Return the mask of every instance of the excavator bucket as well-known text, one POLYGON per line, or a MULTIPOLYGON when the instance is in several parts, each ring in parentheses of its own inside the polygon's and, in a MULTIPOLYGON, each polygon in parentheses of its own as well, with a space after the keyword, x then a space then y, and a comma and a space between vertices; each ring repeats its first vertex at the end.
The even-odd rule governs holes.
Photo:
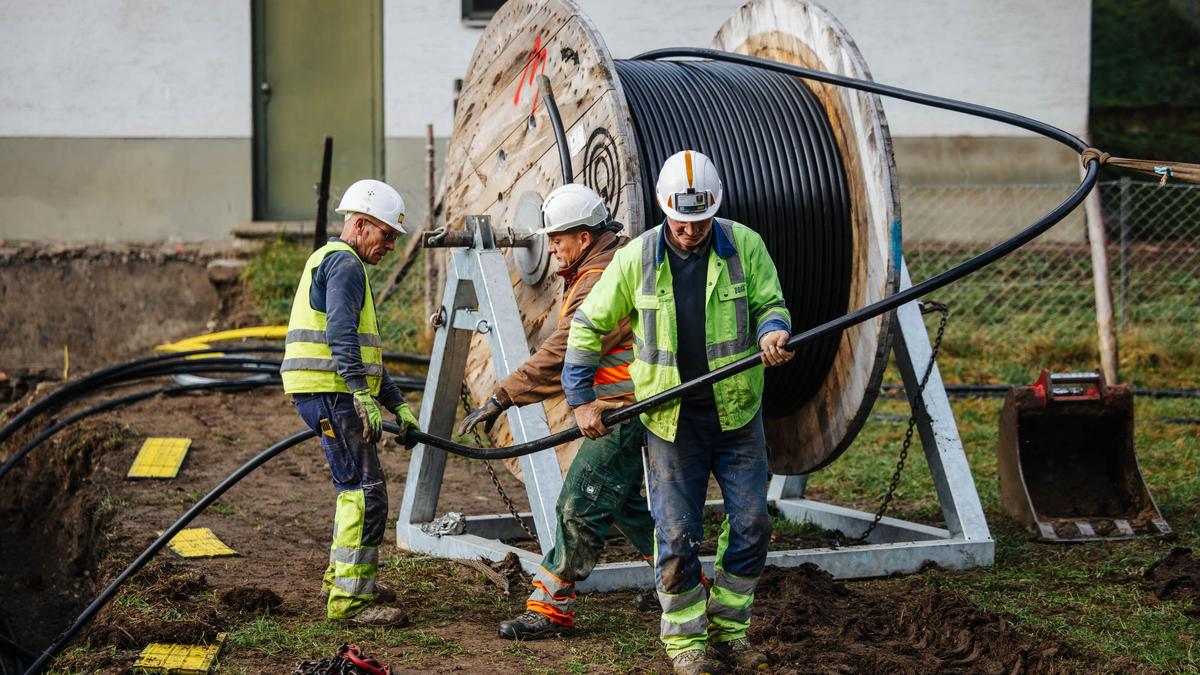
POLYGON ((1129 384, 1107 385, 1099 372, 1053 374, 1046 370, 1034 385, 1011 388, 1002 411, 998 450, 998 472, 1000 491, 1005 510, 1043 541, 1064 542, 1123 539, 1143 534, 1164 535, 1171 532, 1144 483, 1135 454, 1133 395, 1129 384))

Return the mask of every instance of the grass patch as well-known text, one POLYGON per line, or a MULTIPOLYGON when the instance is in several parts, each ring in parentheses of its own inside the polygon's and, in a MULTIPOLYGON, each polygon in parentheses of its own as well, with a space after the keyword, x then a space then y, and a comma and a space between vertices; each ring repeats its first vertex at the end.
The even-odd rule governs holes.
MULTIPOLYGON (((1011 614, 1022 631, 1063 638, 1075 649, 1136 670, 1151 668, 1174 672, 1195 670, 1200 664, 1195 645, 1200 633, 1196 621, 1183 615, 1180 603, 1159 600, 1141 578, 1145 568, 1177 546, 1199 548, 1200 454, 1195 425, 1174 423, 1165 420, 1200 417, 1200 401, 1193 399, 1153 399, 1144 396, 1135 402, 1135 445, 1144 478, 1178 539, 1172 541, 1146 537, 1124 542, 1057 545, 1037 543, 1001 509, 996 472, 996 440, 1003 399, 952 399, 956 421, 996 546, 996 563, 990 567, 960 572, 937 570, 918 577, 917 582, 960 591, 983 609, 1011 614)), ((873 512, 894 468, 904 426, 909 410, 905 400, 881 399, 859 437, 841 459, 810 477, 809 493, 820 499, 873 512)), ((922 450, 915 444, 888 515, 935 525, 944 524, 922 450)))
MULTIPOLYGON (((309 244, 279 239, 269 244, 250 261, 243 275, 246 287, 264 322, 271 324, 287 324, 297 284, 305 261, 312 251, 309 244)), ((420 272, 423 262, 418 258, 413 268, 387 301, 377 306, 381 335, 386 350, 414 353, 428 353, 430 345, 423 335, 426 321, 422 279, 420 272)), ((389 254, 379 265, 367 265, 369 283, 377 298, 395 268, 400 262, 400 254, 406 245, 406 238, 402 237, 397 241, 397 251, 389 254)))

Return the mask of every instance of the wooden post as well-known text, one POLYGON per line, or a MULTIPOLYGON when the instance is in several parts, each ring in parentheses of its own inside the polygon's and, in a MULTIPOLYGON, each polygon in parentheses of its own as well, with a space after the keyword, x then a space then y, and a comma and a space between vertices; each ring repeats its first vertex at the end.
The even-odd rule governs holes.
POLYGON ((327 238, 327 217, 331 172, 332 148, 333 138, 326 135, 324 142, 322 169, 318 192, 317 212, 315 222, 313 251, 324 245, 327 238))
MULTIPOLYGON (((426 221, 423 229, 429 230, 433 229, 435 204, 435 186, 434 143, 433 124, 426 124, 426 176, 427 210, 426 221)), ((438 296, 437 270, 435 265, 436 251, 427 249, 423 252, 425 316, 431 316, 436 310, 436 304, 438 296)), ((424 324, 424 331, 427 339, 432 340, 434 328, 427 320, 424 324)))
MULTIPOLYGON (((1110 278, 1110 271, 1107 256, 1107 242, 1100 202, 1099 189, 1095 188, 1086 198, 1084 203, 1093 274, 1094 297, 1101 368, 1107 383, 1114 384, 1118 382, 1118 345, 1114 322, 1110 278)), ((1081 174, 1086 172, 1086 168, 1081 165, 1081 174)))

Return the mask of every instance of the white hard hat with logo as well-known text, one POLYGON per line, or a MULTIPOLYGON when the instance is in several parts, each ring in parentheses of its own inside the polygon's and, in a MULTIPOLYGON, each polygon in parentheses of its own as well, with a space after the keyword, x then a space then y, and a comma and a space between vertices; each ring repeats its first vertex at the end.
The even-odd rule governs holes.
POLYGON ((344 193, 336 211, 340 214, 362 213, 374 217, 402 234, 407 233, 403 226, 405 218, 405 204, 401 196, 395 189, 383 182, 371 179, 362 179, 349 186, 344 193))
POLYGON ((684 150, 673 155, 666 160, 660 172, 656 186, 657 201, 667 216, 676 221, 689 222, 704 220, 715 215, 720 205, 723 194, 723 185, 714 163, 704 154, 690 150, 684 150))
POLYGON ((589 187, 580 184, 570 183, 554 189, 547 197, 542 205, 543 227, 535 232, 539 234, 553 234, 562 233, 578 228, 594 228, 608 222, 608 211, 601 196, 589 187))

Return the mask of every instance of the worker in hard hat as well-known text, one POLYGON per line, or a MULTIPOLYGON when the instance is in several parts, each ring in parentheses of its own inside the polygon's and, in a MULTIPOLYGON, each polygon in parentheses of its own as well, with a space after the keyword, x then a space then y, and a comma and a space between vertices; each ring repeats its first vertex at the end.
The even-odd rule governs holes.
POLYGON ((405 204, 398 192, 383 182, 368 179, 355 182, 345 192, 336 211, 345 216, 342 232, 314 252, 305 263, 292 305, 281 372, 285 393, 290 395, 302 419, 319 437, 337 493, 330 561, 323 578, 323 590, 328 592, 327 617, 368 625, 402 625, 408 618, 401 609, 377 604, 395 599, 395 593, 378 585, 378 550, 386 528, 388 497, 377 449, 382 433, 381 407, 394 413, 402 429, 418 425, 398 386, 391 381, 383 364, 382 341, 366 266, 378 264, 395 247, 396 237, 404 232, 405 204))
MULTIPOLYGON (((665 223, 649 230, 620 251, 573 318, 562 379, 565 396, 584 435, 592 439, 608 432, 600 418, 606 406, 598 400, 597 366, 603 347, 602 336, 629 319, 634 335, 634 360, 629 369, 639 401, 760 351, 765 367, 789 362, 790 319, 774 264, 760 235, 742 224, 714 217, 722 202, 722 182, 710 158, 689 149, 671 156, 661 169, 656 186, 658 204, 666 215, 665 223)), ((767 451, 762 422, 763 366, 700 387, 641 416, 647 428, 647 471, 651 510, 656 526, 656 585, 662 609, 661 638, 677 673, 711 673, 719 661, 732 668, 764 670, 769 662, 747 639, 755 586, 764 566, 772 524, 767 508, 767 451), (718 542, 715 574, 708 592, 702 584, 699 544, 703 538, 703 511, 710 472, 720 484, 726 516, 718 542)))
MULTIPOLYGON (((575 584, 588 577, 601 555, 609 528, 615 524, 647 560, 653 551, 653 525, 643 492, 642 450, 646 430, 636 418, 613 429, 605 438, 585 439, 565 476, 556 511, 555 544, 544 556, 523 615, 499 624, 499 637, 510 639, 537 639, 574 632, 575 584)), ((543 205, 543 229, 565 285, 556 329, 527 361, 500 382, 488 400, 467 415, 458 430, 462 433, 482 422, 487 430, 508 407, 535 404, 561 393, 560 379, 571 323, 580 320, 576 310, 584 302, 619 248, 628 242, 619 223, 610 220, 602 198, 587 186, 569 183, 550 192, 543 205)), ((632 403, 633 386, 629 374, 632 340, 628 321, 615 321, 610 329, 596 336, 595 385, 596 406, 606 409, 632 403)))

